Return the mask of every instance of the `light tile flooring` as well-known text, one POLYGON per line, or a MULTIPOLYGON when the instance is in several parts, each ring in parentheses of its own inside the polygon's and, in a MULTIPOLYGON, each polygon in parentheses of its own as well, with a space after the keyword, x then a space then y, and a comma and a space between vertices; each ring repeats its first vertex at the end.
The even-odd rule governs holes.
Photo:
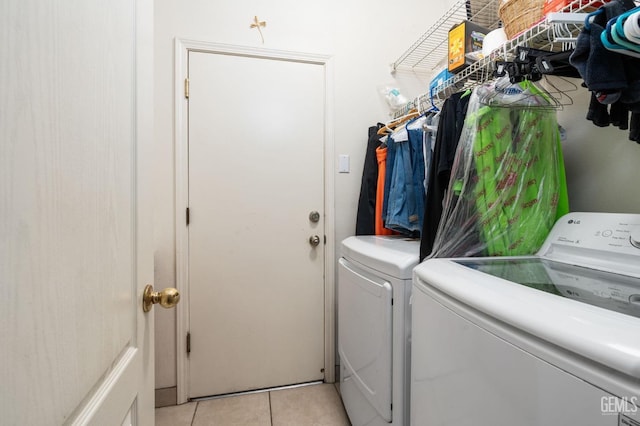
POLYGON ((349 426, 350 424, 335 386, 331 384, 318 384, 308 386, 221 398, 196 402, 175 406, 159 408, 155 410, 156 426, 349 426))

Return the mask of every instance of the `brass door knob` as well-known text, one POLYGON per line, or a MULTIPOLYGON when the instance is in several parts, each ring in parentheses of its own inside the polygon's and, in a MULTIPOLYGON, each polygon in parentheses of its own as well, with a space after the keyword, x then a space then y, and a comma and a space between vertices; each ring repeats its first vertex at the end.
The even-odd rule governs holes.
POLYGON ((158 303, 165 308, 171 308, 177 305, 180 300, 180 295, 177 289, 173 288, 166 288, 159 292, 155 292, 152 285, 146 285, 143 295, 143 311, 146 312, 150 311, 153 305, 158 303))
POLYGON ((311 246, 315 247, 319 245, 320 243, 320 237, 316 235, 309 237, 309 242, 311 246))

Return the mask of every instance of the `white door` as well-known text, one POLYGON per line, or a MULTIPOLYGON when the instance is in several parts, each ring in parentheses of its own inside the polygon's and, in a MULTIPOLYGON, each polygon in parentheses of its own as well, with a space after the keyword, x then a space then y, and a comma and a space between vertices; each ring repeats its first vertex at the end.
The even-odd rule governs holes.
POLYGON ((8 425, 119 424, 153 425, 153 317, 141 311, 142 287, 154 279, 150 226, 149 167, 152 114, 152 2, 145 0, 78 1, 4 0, 0 4, 0 94, 0 287, 3 293, 0 304, 0 423, 8 425))
POLYGON ((324 169, 325 71, 322 65, 300 61, 271 59, 236 55, 189 52, 189 191, 189 324, 191 351, 189 355, 190 397, 228 393, 319 380, 324 377, 324 169), (320 213, 316 223, 309 218, 312 211, 320 213), (319 244, 314 247, 309 240, 316 236, 319 244))

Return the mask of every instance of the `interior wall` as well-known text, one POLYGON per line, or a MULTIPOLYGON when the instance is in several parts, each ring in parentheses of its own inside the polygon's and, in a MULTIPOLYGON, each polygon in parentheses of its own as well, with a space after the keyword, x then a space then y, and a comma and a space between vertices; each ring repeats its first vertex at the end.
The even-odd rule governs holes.
MULTIPOLYGON (((247 0, 240 2, 155 0, 155 103, 157 184, 155 197, 156 263, 156 287, 161 288, 175 285, 174 168, 173 114, 174 110, 174 37, 238 45, 330 55, 334 57, 334 137, 335 155, 346 154, 350 156, 351 173, 335 173, 335 236, 328 236, 329 243, 337 244, 355 231, 355 219, 368 127, 389 118, 387 107, 377 88, 392 83, 409 99, 425 92, 429 81, 428 77, 409 72, 400 72, 391 76, 389 65, 453 4, 454 0, 437 2, 410 0, 385 1, 367 0, 304 2, 293 0, 275 0, 271 1, 247 0), (249 28, 255 16, 267 23, 262 44, 258 30, 249 28)), ((156 388, 172 387, 176 385, 175 310, 156 309, 156 388)))
POLYGON ((568 106, 558 113, 558 123, 567 130, 567 136, 563 144, 570 207, 570 211, 616 212, 621 213, 640 213, 640 144, 628 139, 628 130, 622 130, 612 126, 600 128, 585 119, 591 94, 585 88, 580 88, 576 91, 567 93, 573 101, 573 106, 568 106))
MULTIPOLYGON (((429 77, 402 71, 393 76, 389 72, 389 65, 450 7, 454 0, 440 2, 404 0, 394 2, 355 0, 344 2, 333 0, 311 3, 292 0, 276 0, 269 2, 246 0, 242 2, 157 0, 155 7, 155 63, 156 183, 155 205, 156 253, 156 287, 161 288, 175 285, 173 113, 174 67, 174 38, 178 37, 222 43, 332 55, 334 59, 335 98, 334 135, 335 155, 348 154, 351 158, 351 173, 335 173, 335 234, 329 241, 338 244, 344 238, 354 233, 357 204, 368 126, 388 118, 388 110, 376 88, 393 82, 409 99, 427 90, 429 77), (263 32, 266 41, 262 44, 257 30, 248 28, 255 16, 268 23, 263 32)), ((627 132, 612 127, 600 129, 584 119, 590 95, 585 89, 570 93, 575 105, 565 107, 558 115, 559 122, 567 131, 567 139, 563 142, 571 211, 603 211, 640 213, 640 145, 627 140, 627 132)), ((173 387, 176 383, 175 310, 155 309, 156 321, 156 388, 173 387)))

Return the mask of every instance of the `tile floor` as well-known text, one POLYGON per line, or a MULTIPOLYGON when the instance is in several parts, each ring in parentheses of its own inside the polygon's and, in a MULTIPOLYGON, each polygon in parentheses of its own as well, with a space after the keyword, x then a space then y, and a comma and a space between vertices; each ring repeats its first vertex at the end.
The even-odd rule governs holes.
POLYGON ((333 384, 319 384, 294 388, 194 402, 176 406, 157 408, 155 412, 156 426, 351 426, 339 395, 333 384))

